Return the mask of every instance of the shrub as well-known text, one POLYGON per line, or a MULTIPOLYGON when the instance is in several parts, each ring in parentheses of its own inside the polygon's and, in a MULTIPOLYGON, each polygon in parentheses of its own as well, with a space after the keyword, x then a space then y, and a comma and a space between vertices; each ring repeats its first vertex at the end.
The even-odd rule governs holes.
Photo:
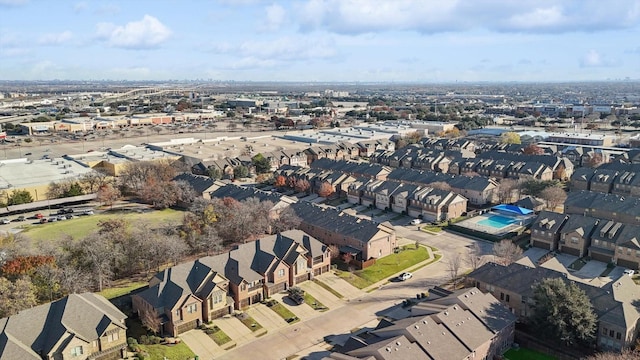
POLYGON ((135 352, 139 351, 140 349, 138 342, 135 338, 130 337, 128 338, 127 339, 127 344, 129 348, 130 351, 135 352))
POLYGON ((149 339, 147 336, 148 335, 141 335, 139 339, 139 343, 143 345, 148 345, 150 344, 149 339))

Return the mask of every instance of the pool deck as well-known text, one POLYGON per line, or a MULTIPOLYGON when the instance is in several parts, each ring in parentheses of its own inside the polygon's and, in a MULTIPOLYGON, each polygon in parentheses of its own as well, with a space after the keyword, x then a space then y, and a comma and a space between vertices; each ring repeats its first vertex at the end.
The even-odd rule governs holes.
POLYGON ((532 220, 533 216, 511 216, 490 212, 456 223, 456 225, 462 227, 481 232, 492 235, 499 236, 521 228, 524 226, 528 220, 532 220), (491 218, 497 216, 504 218, 513 218, 515 223, 507 224, 499 228, 491 225, 494 223, 500 223, 499 221, 491 220, 491 218), (485 220, 485 224, 481 223, 485 220), (487 222, 491 222, 488 225, 487 222))

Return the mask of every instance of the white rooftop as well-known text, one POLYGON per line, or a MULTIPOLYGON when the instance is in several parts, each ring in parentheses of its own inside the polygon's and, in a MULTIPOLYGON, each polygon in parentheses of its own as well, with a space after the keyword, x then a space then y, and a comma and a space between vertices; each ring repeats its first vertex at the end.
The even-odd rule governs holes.
POLYGON ((94 171, 89 168, 81 165, 74 161, 61 158, 37 160, 32 160, 24 158, 0 161, 0 189, 15 189, 41 185, 70 178, 72 179, 89 172, 94 171))

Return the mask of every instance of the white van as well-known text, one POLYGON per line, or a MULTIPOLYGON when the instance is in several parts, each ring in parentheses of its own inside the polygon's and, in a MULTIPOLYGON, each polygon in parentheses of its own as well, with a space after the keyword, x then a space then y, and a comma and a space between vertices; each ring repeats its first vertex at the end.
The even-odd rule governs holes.
POLYGON ((411 222, 411 224, 416 225, 420 224, 422 222, 421 219, 413 219, 411 222))

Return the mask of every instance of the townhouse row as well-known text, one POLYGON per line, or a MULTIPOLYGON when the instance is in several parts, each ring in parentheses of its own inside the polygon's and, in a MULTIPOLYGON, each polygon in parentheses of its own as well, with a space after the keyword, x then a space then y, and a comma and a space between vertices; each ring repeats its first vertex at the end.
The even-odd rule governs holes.
MULTIPOLYGON (((283 150, 271 152, 266 152, 261 154, 270 162, 271 172, 283 166, 300 166, 305 167, 315 161, 320 159, 339 160, 347 160, 358 159, 364 157, 368 157, 376 151, 381 150, 391 150, 395 149, 395 143, 389 140, 381 139, 358 142, 355 144, 344 142, 310 147, 306 149, 298 150, 283 150)), ((194 174, 201 175, 209 175, 212 169, 215 169, 221 173, 224 179, 234 179, 234 169, 239 166, 246 166, 251 174, 255 172, 251 157, 247 155, 233 158, 227 158, 216 160, 203 160, 191 165, 191 170, 194 174)))
POLYGON ((352 334, 338 352, 331 353, 325 360, 389 359, 448 360, 493 359, 499 357, 512 346, 514 339, 516 317, 492 295, 483 293, 477 289, 464 289, 453 292, 438 288, 429 290, 429 299, 418 303, 407 310, 408 317, 397 319, 384 319, 373 329, 357 334, 352 334))
MULTIPOLYGON (((481 176, 475 176, 471 177, 424 170, 402 168, 392 169, 386 166, 348 161, 333 161, 325 159, 311 163, 311 169, 333 172, 350 176, 352 179, 342 181, 341 186, 335 190, 346 194, 351 183, 357 181, 365 181, 369 179, 394 181, 404 184, 408 184, 426 187, 434 183, 445 183, 450 187, 451 191, 466 198, 469 204, 480 206, 493 203, 497 200, 496 195, 498 184, 495 180, 481 176)), ((306 176, 303 171, 293 168, 289 168, 281 174, 295 176, 299 174, 306 176)))
POLYGON ((290 230, 280 234, 264 237, 253 242, 239 245, 228 253, 205 257, 171 267, 156 274, 149 282, 148 288, 132 296, 133 311, 138 314, 144 325, 161 334, 174 336, 197 327, 204 323, 262 301, 276 293, 278 293, 330 270, 330 248, 314 238, 299 230, 290 230))
POLYGON ((491 294, 507 307, 524 323, 533 312, 535 284, 545 279, 560 279, 567 283, 571 282, 583 290, 589 299, 597 318, 596 345, 600 351, 620 351, 624 348, 634 347, 638 338, 640 313, 636 305, 640 298, 640 286, 636 285, 631 277, 624 276, 601 287, 577 281, 570 281, 564 273, 531 264, 526 265, 515 262, 507 266, 493 263, 488 263, 468 274, 466 280, 469 286, 475 287, 486 293, 491 294))
POLYGON ((614 264, 636 270, 640 269, 640 225, 633 225, 606 219, 596 218, 588 216, 572 214, 563 214, 546 211, 541 211, 531 227, 531 237, 530 244, 535 247, 541 248, 551 251, 556 251, 580 257, 588 256, 595 260, 614 264))
POLYGON ((335 245, 342 254, 348 253, 353 256, 354 265, 360 267, 367 266, 367 261, 383 257, 392 253, 397 246, 395 230, 389 222, 378 223, 351 215, 334 208, 321 206, 277 193, 264 191, 257 189, 229 184, 220 187, 210 193, 212 198, 232 198, 239 201, 255 198, 261 201, 270 201, 273 205, 270 216, 278 218, 279 214, 289 208, 300 218, 301 222, 298 228, 328 246, 335 245))
POLYGON ((596 192, 609 193, 620 195, 625 195, 640 196, 640 164, 616 163, 604 164, 595 169, 589 168, 581 168, 574 172, 570 182, 570 186, 573 191, 587 190, 596 192))

